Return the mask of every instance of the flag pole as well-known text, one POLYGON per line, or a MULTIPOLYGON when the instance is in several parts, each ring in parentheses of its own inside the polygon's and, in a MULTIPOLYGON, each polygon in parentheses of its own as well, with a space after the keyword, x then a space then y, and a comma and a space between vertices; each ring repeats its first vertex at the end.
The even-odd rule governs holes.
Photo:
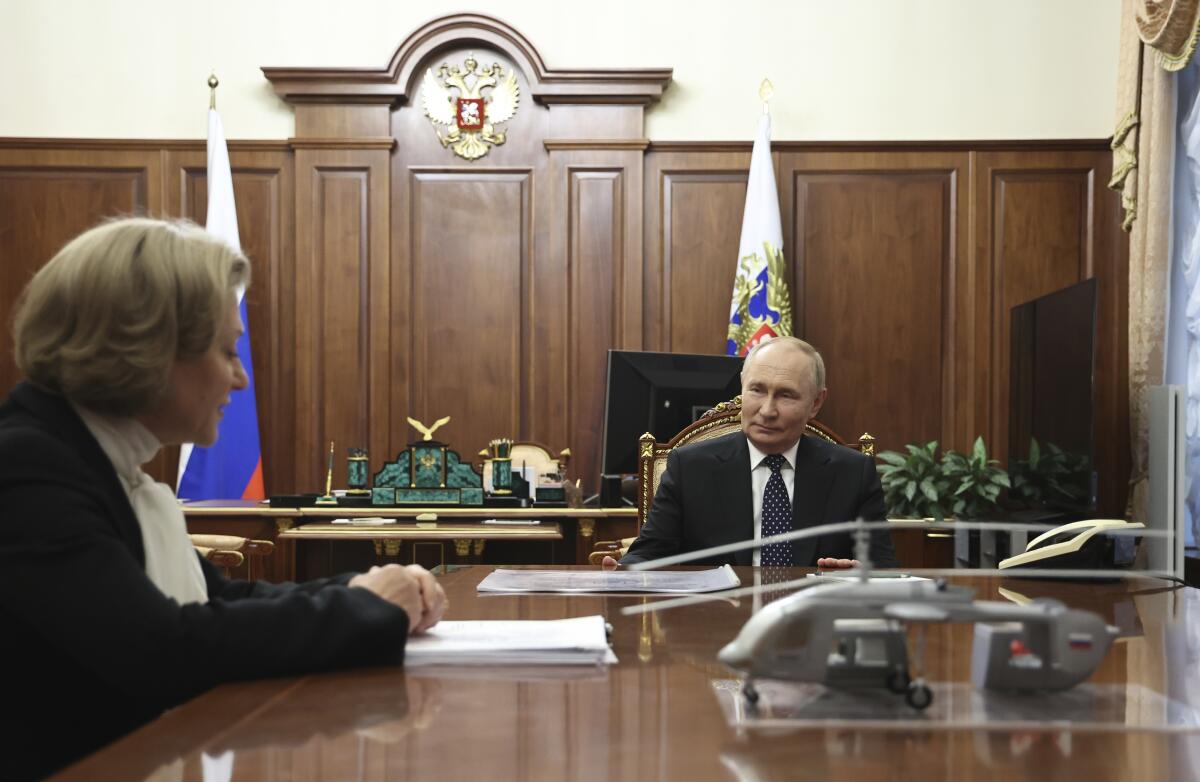
POLYGON ((757 91, 763 106, 751 153, 746 194, 726 335, 726 351, 728 355, 744 355, 755 345, 764 340, 792 333, 790 296, 786 284, 786 264, 783 254, 783 236, 770 140, 771 117, 768 104, 775 90, 769 79, 763 78, 757 91))
MULTIPOLYGON (((219 435, 215 444, 205 448, 193 448, 191 444, 182 445, 180 455, 178 495, 187 499, 225 499, 258 500, 265 498, 261 442, 258 421, 248 317, 243 285, 235 292, 239 318, 246 326, 237 341, 237 355, 245 374, 245 391, 232 395, 218 428, 219 435)), ((207 81, 210 91, 210 107, 207 113, 206 173, 208 200, 204 221, 205 230, 240 254, 241 246, 228 148, 221 120, 216 108, 215 92, 219 83, 213 68, 207 81)))

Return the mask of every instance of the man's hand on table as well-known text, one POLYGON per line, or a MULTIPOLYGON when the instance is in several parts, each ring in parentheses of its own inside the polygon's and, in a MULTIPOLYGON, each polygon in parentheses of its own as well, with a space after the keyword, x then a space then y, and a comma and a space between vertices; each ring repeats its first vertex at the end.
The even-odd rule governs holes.
POLYGON ((840 569, 847 569, 859 567, 860 562, 854 559, 834 558, 818 558, 816 566, 820 569, 829 569, 833 570, 840 569))

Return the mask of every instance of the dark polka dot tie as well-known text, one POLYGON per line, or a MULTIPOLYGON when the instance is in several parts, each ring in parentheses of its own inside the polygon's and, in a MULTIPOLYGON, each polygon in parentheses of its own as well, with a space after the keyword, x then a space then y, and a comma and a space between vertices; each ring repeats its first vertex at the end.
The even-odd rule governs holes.
MULTIPOLYGON (((772 472, 764 488, 761 517, 761 536, 765 538, 786 533, 791 531, 792 510, 781 471, 785 460, 782 455, 774 454, 766 457, 764 462, 772 472)), ((791 544, 787 542, 764 546, 761 551, 760 562, 762 566, 791 566, 791 544)))

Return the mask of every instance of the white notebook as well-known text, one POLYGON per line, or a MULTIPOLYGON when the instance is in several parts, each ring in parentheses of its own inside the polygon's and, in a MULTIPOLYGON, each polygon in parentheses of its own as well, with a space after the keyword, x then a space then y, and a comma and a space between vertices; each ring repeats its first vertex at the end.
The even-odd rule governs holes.
POLYGON ((536 664, 545 665, 602 664, 615 663, 616 659, 608 645, 605 620, 599 615, 557 620, 516 620, 441 621, 426 633, 408 638, 405 655, 406 665, 507 665, 536 664))

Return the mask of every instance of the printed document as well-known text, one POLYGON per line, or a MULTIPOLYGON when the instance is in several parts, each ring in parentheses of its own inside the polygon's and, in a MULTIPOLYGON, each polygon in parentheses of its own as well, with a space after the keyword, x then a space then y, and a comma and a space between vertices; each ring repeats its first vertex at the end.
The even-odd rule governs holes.
POLYGON ((703 593, 720 591, 740 586, 740 581, 731 567, 726 565, 708 570, 682 572, 661 570, 657 571, 537 570, 496 569, 478 584, 477 592, 625 593, 703 593))

